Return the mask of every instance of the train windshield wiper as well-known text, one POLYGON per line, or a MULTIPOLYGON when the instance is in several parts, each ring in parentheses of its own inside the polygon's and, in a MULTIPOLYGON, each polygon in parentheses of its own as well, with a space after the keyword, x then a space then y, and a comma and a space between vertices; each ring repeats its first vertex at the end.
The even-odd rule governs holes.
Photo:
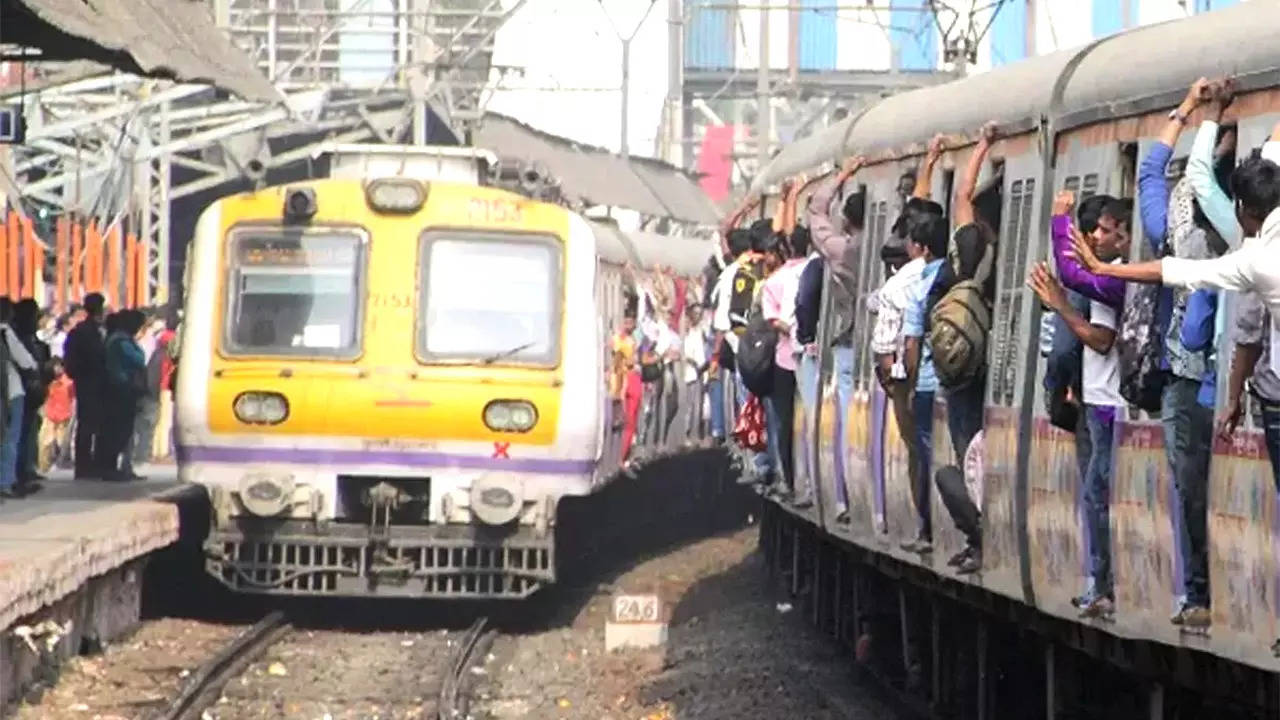
POLYGON ((486 357, 481 360, 481 364, 488 365, 507 358, 523 351, 535 345, 536 341, 530 341, 486 357))

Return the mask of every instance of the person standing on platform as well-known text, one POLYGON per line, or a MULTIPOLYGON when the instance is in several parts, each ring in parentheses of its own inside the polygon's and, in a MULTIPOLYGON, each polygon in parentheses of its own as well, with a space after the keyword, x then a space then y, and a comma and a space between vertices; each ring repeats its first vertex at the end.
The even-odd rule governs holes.
POLYGON ((106 374, 103 438, 104 479, 122 481, 142 479, 134 473, 130 448, 138 405, 146 389, 146 370, 145 353, 136 339, 145 321, 143 314, 135 310, 123 310, 115 318, 115 322, 105 344, 106 374))
POLYGON ((76 427, 74 444, 75 460, 75 478, 80 479, 101 479, 105 468, 102 437, 106 383, 105 330, 103 324, 105 316, 105 301, 100 293, 90 293, 84 298, 84 319, 68 333, 64 348, 64 361, 67 373, 76 385, 76 427))
POLYGON ((23 414, 26 394, 22 374, 35 372, 38 368, 36 362, 17 337, 10 325, 13 314, 13 304, 6 298, 0 300, 0 336, 3 340, 0 354, 4 355, 5 370, 0 394, 5 400, 3 433, 0 437, 0 498, 8 499, 21 497, 21 489, 18 485, 18 453, 23 423, 23 414))
POLYGON ((27 298, 15 303, 12 328, 18 339, 35 361, 38 370, 23 373, 25 402, 22 426, 18 449, 18 482, 23 495, 40 490, 38 482, 44 479, 38 472, 39 438, 41 419, 40 409, 47 395, 48 382, 52 379, 48 367, 51 358, 48 345, 39 338, 40 310, 35 300, 27 298))

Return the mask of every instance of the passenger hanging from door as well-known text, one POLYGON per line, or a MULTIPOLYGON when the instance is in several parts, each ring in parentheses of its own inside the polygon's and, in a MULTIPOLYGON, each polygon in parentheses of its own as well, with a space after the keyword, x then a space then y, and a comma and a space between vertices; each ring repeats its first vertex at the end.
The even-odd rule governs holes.
MULTIPOLYGON (((833 199, 863 163, 861 156, 846 160, 837 174, 817 188, 809 200, 807 212, 813 248, 810 261, 802 274, 796 302, 797 340, 808 356, 816 357, 818 348, 808 349, 817 342, 825 273, 829 270, 835 284, 830 293, 842 287, 849 294, 856 276, 866 212, 866 192, 851 192, 846 196, 840 210, 842 228, 837 232, 831 214, 833 199)), ((836 398, 836 416, 834 424, 835 472, 832 480, 836 502, 836 523, 844 526, 851 522, 844 466, 846 438, 844 432, 854 386, 853 357, 853 333, 857 319, 835 312, 831 350, 836 398)))
MULTIPOLYGON (((1092 298, 1088 320, 1071 306, 1062 286, 1050 271, 1048 263, 1038 263, 1031 271, 1028 283, 1044 304, 1060 315, 1069 328, 1084 344, 1083 371, 1083 399, 1092 452, 1084 483, 1085 512, 1089 535, 1091 582, 1082 595, 1072 601, 1082 609, 1082 617, 1104 617, 1114 613, 1114 599, 1110 531, 1110 504, 1115 423, 1128 404, 1120 393, 1120 364, 1117 349, 1117 310, 1107 304, 1092 298)), ((1097 230, 1088 240, 1109 263, 1121 264, 1129 252, 1131 212, 1126 202, 1112 199, 1105 207, 1097 230)), ((1061 193, 1055 201, 1055 224, 1071 203, 1071 193, 1061 193)))
MULTIPOLYGON (((1198 628, 1211 624, 1207 545, 1207 504, 1213 418, 1212 409, 1199 403, 1200 388, 1208 363, 1208 346, 1191 349, 1183 343, 1183 325, 1189 309, 1190 291, 1161 289, 1156 317, 1160 322, 1162 389, 1160 405, 1166 455, 1182 509, 1181 523, 1173 523, 1187 550, 1183 557, 1183 586, 1172 624, 1198 628)), ((1228 86, 1211 84, 1203 77, 1194 83, 1147 156, 1139 176, 1139 196, 1144 232, 1157 255, 1196 259, 1219 256, 1228 249, 1224 237, 1238 237, 1231 201, 1216 182, 1214 155, 1234 152, 1234 132, 1220 145, 1217 122, 1205 121, 1196 135, 1183 177, 1169 191, 1165 177, 1172 149, 1190 113, 1207 103, 1219 119, 1232 98, 1228 86)))
POLYGON ((877 377, 891 401, 897 426, 907 450, 909 483, 917 522, 916 538, 901 544, 907 552, 932 553, 932 533, 929 503, 929 456, 931 452, 933 395, 936 385, 931 358, 922 343, 926 299, 946 252, 947 227, 942 206, 929 199, 932 172, 941 156, 943 139, 939 135, 930 142, 924 162, 918 170, 914 191, 893 226, 894 237, 904 243, 910 261, 887 280, 877 295, 876 322, 872 342, 877 377))
MULTIPOLYGON (((937 280, 930 291, 929 339, 939 383, 946 395, 948 428, 956 461, 966 457, 983 424, 987 370, 987 347, 994 294, 994 274, 1000 202, 984 203, 981 212, 977 206, 978 178, 992 143, 996 139, 995 124, 986 124, 969 160, 954 201, 953 212, 957 228, 937 280)), ((940 496, 956 524, 966 536, 966 547, 947 561, 961 573, 974 573, 982 567, 981 534, 978 522, 980 511, 953 467, 940 469, 935 479, 940 496)), ((969 482, 982 482, 980 475, 969 482)))

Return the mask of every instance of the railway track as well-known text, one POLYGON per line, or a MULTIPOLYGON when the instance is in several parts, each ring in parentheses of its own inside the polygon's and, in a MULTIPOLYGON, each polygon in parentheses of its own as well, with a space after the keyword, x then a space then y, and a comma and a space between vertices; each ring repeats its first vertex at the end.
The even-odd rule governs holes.
MULTIPOLYGON (((199 720, 223 698, 224 689, 270 648, 294 632, 294 627, 282 612, 272 613, 238 635, 196 670, 176 697, 164 709, 153 716, 153 720, 199 720)), ((466 716, 469 704, 468 679, 469 669, 477 658, 483 657, 496 635, 488 626, 488 618, 480 617, 464 633, 441 633, 439 637, 448 639, 439 656, 444 658, 437 672, 430 674, 435 686, 421 688, 422 705, 420 717, 453 720, 466 716)))

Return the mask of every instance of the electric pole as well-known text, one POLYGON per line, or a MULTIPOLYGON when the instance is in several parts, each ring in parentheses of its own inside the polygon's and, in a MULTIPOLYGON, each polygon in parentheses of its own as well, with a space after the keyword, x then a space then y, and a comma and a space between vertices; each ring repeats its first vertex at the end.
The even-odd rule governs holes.
POLYGON ((769 8, 762 4, 759 14, 760 26, 759 57, 757 79, 757 148, 758 172, 762 172, 769 160, 769 146, 772 129, 769 102, 769 29, 770 19, 769 8))

